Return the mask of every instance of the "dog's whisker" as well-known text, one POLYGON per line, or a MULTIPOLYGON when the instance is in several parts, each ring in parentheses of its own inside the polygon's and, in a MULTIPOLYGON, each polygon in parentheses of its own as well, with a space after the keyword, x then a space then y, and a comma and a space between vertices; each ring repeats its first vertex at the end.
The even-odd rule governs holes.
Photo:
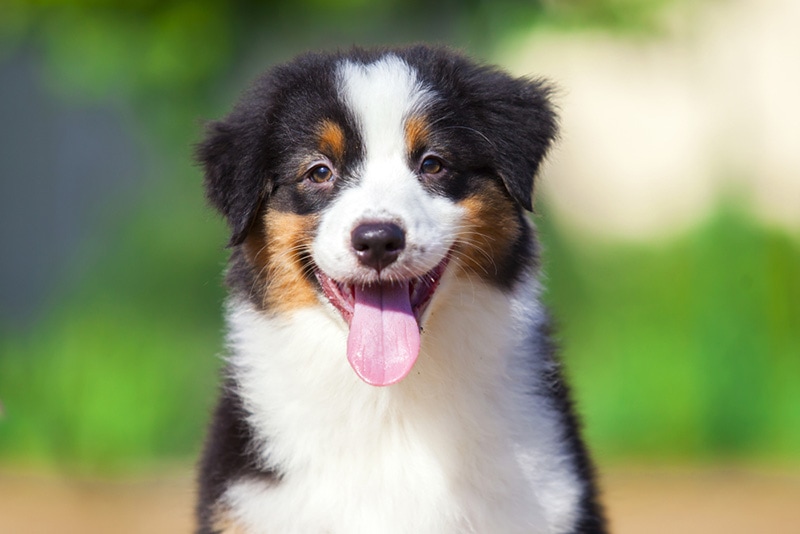
POLYGON ((459 129, 470 131, 476 134, 482 138, 491 146, 493 150, 496 150, 497 148, 494 142, 486 135, 475 128, 465 126, 457 125, 453 125, 442 129, 444 130, 459 129))

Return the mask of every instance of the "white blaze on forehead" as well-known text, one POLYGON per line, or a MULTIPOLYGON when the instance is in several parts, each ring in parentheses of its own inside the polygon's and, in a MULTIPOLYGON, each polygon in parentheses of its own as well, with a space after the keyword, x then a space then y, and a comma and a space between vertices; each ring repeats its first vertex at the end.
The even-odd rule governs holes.
POLYGON ((406 245, 399 259, 382 272, 387 278, 407 278, 423 275, 440 263, 453 244, 461 216, 461 209, 450 200, 427 191, 420 182, 415 163, 408 162, 405 122, 408 118, 423 112, 434 96, 434 92, 423 85, 412 68, 397 56, 388 55, 368 65, 347 61, 338 64, 337 77, 338 89, 345 105, 355 120, 363 146, 362 160, 353 173, 353 178, 323 213, 313 248, 314 261, 320 269, 333 279, 365 282, 374 281, 376 271, 361 264, 354 253, 351 241, 351 231, 362 222, 388 221, 400 225, 405 231, 406 245))
POLYGON ((359 64, 348 61, 341 64, 338 70, 338 78, 347 106, 354 114, 360 128, 366 150, 367 161, 377 157, 404 155, 405 149, 404 119, 421 108, 431 99, 431 93, 419 82, 413 69, 397 56, 388 55, 375 62, 367 65, 359 64))

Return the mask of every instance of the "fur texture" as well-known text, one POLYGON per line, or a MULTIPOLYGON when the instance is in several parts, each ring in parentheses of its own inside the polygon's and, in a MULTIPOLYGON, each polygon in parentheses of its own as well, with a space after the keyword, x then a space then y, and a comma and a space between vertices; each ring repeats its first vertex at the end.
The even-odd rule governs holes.
POLYGON ((211 124, 197 154, 206 171, 206 195, 231 225, 227 373, 200 467, 198 533, 601 533, 605 531, 592 472, 554 352, 547 313, 539 303, 538 248, 526 211, 531 209, 534 177, 556 131, 556 120, 543 82, 514 78, 445 49, 415 48, 305 55, 261 77, 226 119, 211 124))

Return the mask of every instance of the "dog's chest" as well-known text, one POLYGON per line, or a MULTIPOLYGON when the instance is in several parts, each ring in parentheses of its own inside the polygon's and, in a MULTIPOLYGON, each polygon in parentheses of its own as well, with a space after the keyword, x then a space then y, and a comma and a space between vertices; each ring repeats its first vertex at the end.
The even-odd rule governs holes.
POLYGON ((268 320, 246 307, 232 312, 231 335, 233 371, 264 461, 282 475, 279 481, 238 480, 229 487, 224 500, 233 518, 250 532, 357 534, 363 533, 536 533, 565 532, 572 521, 580 490, 558 438, 557 420, 547 403, 516 390, 512 376, 522 376, 505 364, 514 348, 505 297, 476 285, 468 300, 444 301, 428 324, 439 335, 430 337, 411 375, 391 388, 374 388, 357 379, 344 357, 345 334, 322 310, 310 309, 283 323, 268 320))
POLYGON ((227 501, 247 532, 320 533, 341 534, 380 533, 514 533, 549 532, 547 522, 513 449, 501 440, 487 439, 482 443, 450 440, 443 429, 430 428, 427 421, 418 426, 398 421, 393 423, 385 423, 379 434, 367 438, 361 431, 348 436, 346 430, 338 440, 316 443, 316 451, 308 450, 314 456, 294 461, 280 481, 272 483, 254 480, 239 481, 228 490, 227 501))

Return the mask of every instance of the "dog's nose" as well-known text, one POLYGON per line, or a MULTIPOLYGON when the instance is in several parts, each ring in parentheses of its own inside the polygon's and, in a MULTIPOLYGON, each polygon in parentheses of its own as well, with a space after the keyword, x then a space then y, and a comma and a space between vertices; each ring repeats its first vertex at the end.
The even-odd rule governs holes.
POLYGON ((396 260, 405 246, 405 231, 395 223, 362 223, 355 227, 351 234, 351 243, 357 257, 362 264, 379 271, 391 264, 396 260))

